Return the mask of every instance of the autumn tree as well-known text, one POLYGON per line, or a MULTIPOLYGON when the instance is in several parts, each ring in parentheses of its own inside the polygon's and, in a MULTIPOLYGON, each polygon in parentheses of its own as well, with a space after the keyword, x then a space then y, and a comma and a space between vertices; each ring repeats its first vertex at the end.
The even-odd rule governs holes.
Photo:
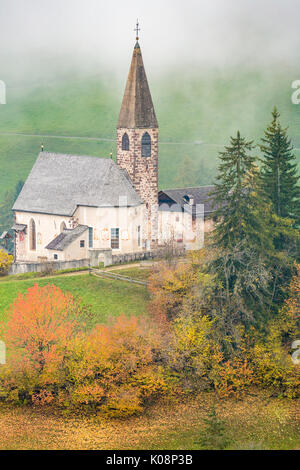
POLYGON ((13 256, 10 255, 1 249, 0 250, 0 275, 6 274, 8 272, 9 268, 13 261, 13 256))
POLYGON ((80 302, 67 292, 62 292, 60 288, 54 285, 49 285, 41 287, 36 284, 15 300, 6 315, 6 322, 4 337, 8 352, 8 365, 12 373, 10 377, 12 389, 26 390, 26 395, 32 396, 33 392, 44 389, 45 384, 54 384, 59 380, 57 375, 64 358, 67 347, 72 338, 83 328, 80 324, 82 309, 80 302))

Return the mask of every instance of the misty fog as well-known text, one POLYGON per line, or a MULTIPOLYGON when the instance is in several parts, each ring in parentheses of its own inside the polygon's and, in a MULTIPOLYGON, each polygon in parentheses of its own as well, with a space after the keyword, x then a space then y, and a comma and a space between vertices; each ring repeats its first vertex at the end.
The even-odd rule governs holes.
POLYGON ((154 74, 167 70, 171 67, 184 67, 195 68, 207 66, 225 67, 238 64, 250 65, 255 64, 264 66, 268 63, 292 64, 297 60, 300 45, 299 26, 299 0, 153 0, 149 1, 141 0, 36 0, 0 0, 0 28, 1 46, 0 57, 2 74, 12 74, 20 78, 35 74, 42 77, 51 76, 53 67, 57 66, 60 71, 75 67, 79 70, 105 68, 116 74, 123 74, 127 69, 132 47, 135 40, 135 20, 139 18, 141 28, 140 40, 149 73, 154 74))
POLYGON ((0 0, 0 77, 7 85, 7 104, 0 107, 0 201, 6 189, 12 189, 18 180, 26 178, 39 151, 42 135, 52 136, 43 138, 46 150, 60 152, 107 156, 115 151, 115 128, 135 40, 135 24, 138 17, 140 24, 140 40, 145 66, 160 127, 160 187, 179 185, 180 163, 186 156, 192 160, 196 179, 188 184, 209 184, 215 176, 219 150, 238 129, 248 138, 258 141, 270 119, 270 112, 275 104, 279 107, 283 124, 289 126, 289 132, 300 160, 299 106, 291 104, 292 82, 300 78, 298 63, 300 44, 300 9, 298 0, 129 0, 0 0), (106 139, 106 143, 58 138, 53 136, 96 137, 106 139))

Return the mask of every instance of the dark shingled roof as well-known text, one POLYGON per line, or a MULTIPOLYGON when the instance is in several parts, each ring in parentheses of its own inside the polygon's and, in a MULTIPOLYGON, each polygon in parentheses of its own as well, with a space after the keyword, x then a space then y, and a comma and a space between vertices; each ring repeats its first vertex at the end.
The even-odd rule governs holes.
POLYGON ((138 43, 136 43, 134 50, 131 64, 126 86, 118 121, 117 128, 159 128, 154 109, 151 95, 145 71, 140 47, 138 43))
POLYGON ((163 190, 159 192, 159 203, 160 207, 159 210, 164 211, 178 211, 179 207, 183 210, 184 205, 188 211, 189 208, 187 200, 184 196, 191 196, 194 200, 193 204, 204 204, 204 215, 207 215, 213 211, 212 200, 209 196, 209 193, 214 190, 214 186, 205 186, 194 188, 187 188, 173 189, 163 190), (166 206, 169 205, 169 208, 166 206))
POLYGON ((129 178, 116 164, 112 159, 41 152, 38 157, 12 210, 35 212, 59 215, 72 216, 78 206, 105 207, 119 206, 119 197, 127 197, 127 206, 135 206, 142 203, 129 178))
POLYGON ((67 247, 83 233, 88 229, 88 227, 84 225, 78 225, 76 228, 72 229, 66 229, 62 231, 59 235, 46 246, 46 249, 58 251, 62 251, 67 247))

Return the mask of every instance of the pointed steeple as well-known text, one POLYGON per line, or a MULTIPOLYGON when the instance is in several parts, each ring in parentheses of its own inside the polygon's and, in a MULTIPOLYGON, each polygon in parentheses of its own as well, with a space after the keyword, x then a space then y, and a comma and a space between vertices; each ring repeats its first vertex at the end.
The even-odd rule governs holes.
POLYGON ((151 95, 145 71, 140 46, 137 39, 134 49, 130 68, 122 104, 118 121, 117 128, 159 128, 154 109, 151 95))

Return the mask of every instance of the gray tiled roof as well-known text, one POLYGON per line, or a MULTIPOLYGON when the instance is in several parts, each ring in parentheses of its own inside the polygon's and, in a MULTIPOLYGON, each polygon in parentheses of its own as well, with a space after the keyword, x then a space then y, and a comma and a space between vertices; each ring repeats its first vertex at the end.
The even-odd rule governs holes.
POLYGON ((61 233, 46 246, 46 250, 47 249, 58 251, 62 251, 67 247, 83 233, 88 229, 88 227, 84 225, 78 225, 76 228, 72 229, 66 229, 61 233))
POLYGON ((172 206, 168 209, 166 204, 172 204, 172 200, 177 206, 177 208, 174 204, 173 210, 178 212, 178 205, 183 209, 184 205, 188 209, 187 201, 183 196, 192 196, 194 200, 193 205, 204 204, 204 215, 208 214, 214 210, 212 204, 212 199, 209 195, 209 193, 214 190, 214 186, 210 186, 203 186, 195 188, 185 188, 175 189, 163 190, 159 192, 159 200, 160 210, 172 210, 172 206))
POLYGON ((141 199, 135 191, 131 182, 113 160, 109 159, 86 156, 41 152, 38 157, 12 210, 46 213, 51 214, 72 216, 78 205, 97 207, 104 207, 119 206, 119 196, 127 196, 127 206, 135 206, 141 204, 141 199))

